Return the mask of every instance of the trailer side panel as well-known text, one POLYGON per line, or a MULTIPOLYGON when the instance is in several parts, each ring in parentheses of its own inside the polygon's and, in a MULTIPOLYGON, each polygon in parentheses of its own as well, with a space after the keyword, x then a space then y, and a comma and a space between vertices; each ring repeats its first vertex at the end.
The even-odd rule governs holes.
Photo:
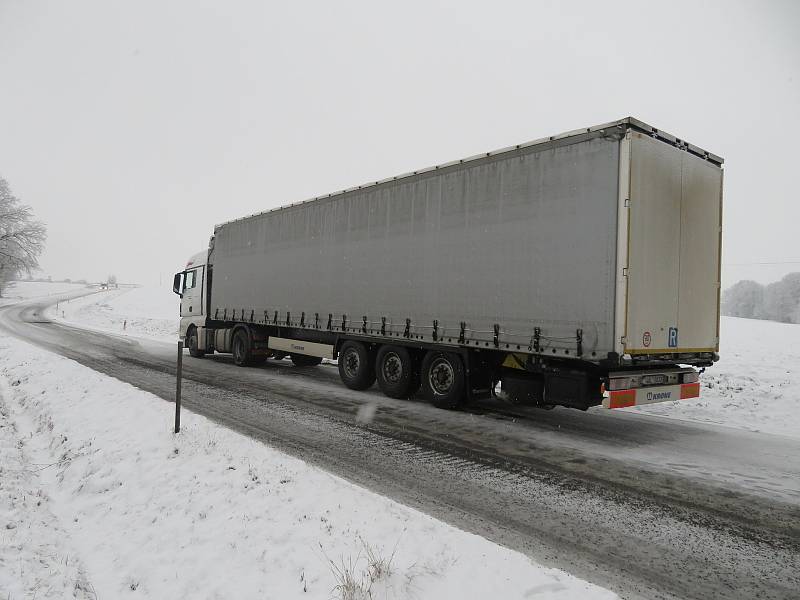
POLYGON ((583 356, 597 359, 614 350, 613 330, 616 261, 619 140, 596 133, 548 145, 531 147, 269 212, 219 226, 210 258, 214 270, 210 314, 253 316, 255 322, 285 321, 287 315, 296 326, 304 312, 307 327, 317 312, 323 329, 331 313, 337 330, 346 315, 346 328, 361 329, 363 316, 367 316, 369 330, 379 331, 382 316, 387 318, 387 333, 402 334, 410 318, 412 335, 431 341, 434 321, 438 321, 438 340, 457 342, 461 321, 465 322, 468 342, 493 345, 493 325, 500 326, 500 345, 527 352, 537 326, 541 329, 542 350, 575 356, 577 329, 583 330, 583 356))

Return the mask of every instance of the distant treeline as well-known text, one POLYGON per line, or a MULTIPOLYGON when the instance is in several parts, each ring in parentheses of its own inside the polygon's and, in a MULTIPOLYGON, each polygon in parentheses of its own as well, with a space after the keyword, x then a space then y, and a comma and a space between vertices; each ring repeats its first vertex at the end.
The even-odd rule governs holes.
POLYGON ((725 291, 722 297, 722 314, 729 316, 771 320, 789 323, 800 323, 800 271, 786 275, 782 280, 767 285, 763 285, 751 280, 740 281, 725 291))

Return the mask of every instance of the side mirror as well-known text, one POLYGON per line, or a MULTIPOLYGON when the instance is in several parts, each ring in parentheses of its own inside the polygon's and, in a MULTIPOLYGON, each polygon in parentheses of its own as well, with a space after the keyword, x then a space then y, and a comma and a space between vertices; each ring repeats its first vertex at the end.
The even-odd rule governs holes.
POLYGON ((173 284, 173 292, 180 296, 182 298, 183 294, 184 272, 179 272, 174 275, 173 284))

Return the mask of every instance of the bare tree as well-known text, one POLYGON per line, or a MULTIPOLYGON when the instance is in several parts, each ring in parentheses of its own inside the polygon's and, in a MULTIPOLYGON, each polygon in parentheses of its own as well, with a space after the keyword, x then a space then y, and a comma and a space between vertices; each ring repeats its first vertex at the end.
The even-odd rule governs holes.
POLYGON ((18 198, 13 194, 6 180, 0 178, 0 296, 6 283, 24 272, 29 273, 38 267, 38 258, 43 249, 46 236, 46 229, 44 223, 34 219, 33 213, 30 207, 22 204, 18 198))

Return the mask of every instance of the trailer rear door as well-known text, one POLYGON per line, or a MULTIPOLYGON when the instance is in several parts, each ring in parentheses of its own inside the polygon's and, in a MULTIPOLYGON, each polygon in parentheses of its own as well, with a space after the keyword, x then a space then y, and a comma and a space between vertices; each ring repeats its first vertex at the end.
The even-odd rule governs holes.
POLYGON ((718 165, 642 133, 633 130, 630 134, 629 203, 624 352, 630 355, 718 351, 721 233, 722 170, 718 165))

